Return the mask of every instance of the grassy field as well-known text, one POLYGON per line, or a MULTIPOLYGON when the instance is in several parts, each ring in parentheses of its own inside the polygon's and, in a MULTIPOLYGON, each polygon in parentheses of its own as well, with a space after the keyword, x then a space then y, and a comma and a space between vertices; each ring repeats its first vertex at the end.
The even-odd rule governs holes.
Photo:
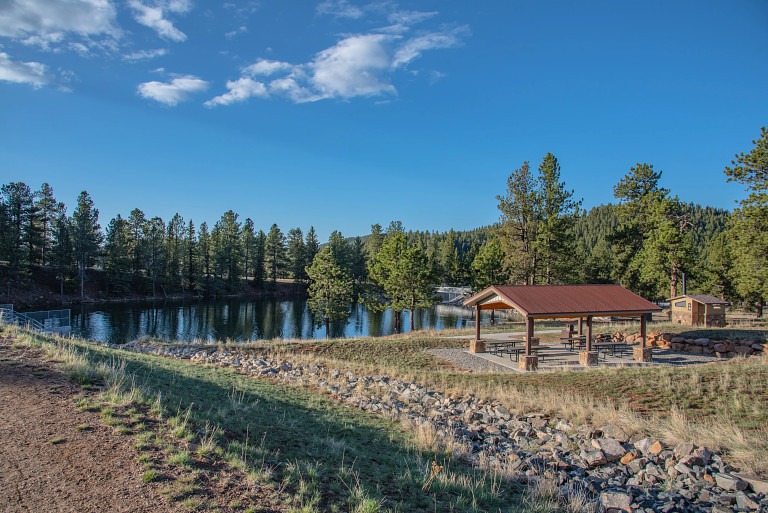
MULTIPOLYGON (((768 356, 684 367, 606 368, 583 371, 561 371, 523 374, 462 372, 428 353, 424 349, 443 347, 466 347, 467 341, 441 338, 439 333, 432 332, 375 339, 340 340, 284 343, 273 346, 272 351, 287 353, 289 358, 304 358, 310 361, 322 361, 329 366, 369 373, 383 373, 427 384, 439 390, 499 400, 512 410, 523 412, 544 412, 565 417, 573 421, 596 424, 615 423, 632 432, 649 432, 672 442, 691 440, 725 451, 734 463, 746 470, 766 474, 768 468, 768 356)), ((768 330, 762 328, 693 330, 676 326, 676 332, 692 337, 768 340, 768 330)), ((637 325, 604 326, 601 331, 637 332, 637 325)), ((541 334, 542 343, 554 342, 560 334, 541 334)), ((670 331, 666 325, 661 325, 659 331, 670 331)))
POLYGON ((163 474, 159 465, 152 465, 152 453, 165 450, 165 464, 189 468, 188 475, 170 482, 164 492, 192 510, 230 511, 196 488, 200 461, 222 460, 235 469, 243 469, 251 486, 269 489, 280 499, 278 510, 300 512, 467 511, 542 512, 563 510, 554 497, 535 497, 502 473, 478 469, 453 455, 451 448, 425 442, 431 437, 388 420, 349 408, 308 390, 276 384, 222 368, 109 349, 78 342, 71 342, 6 329, 2 334, 21 344, 53 347, 52 356, 76 382, 106 390, 96 399, 82 400, 82 407, 100 411, 104 422, 136 438, 141 460, 147 462, 146 481, 154 481, 163 474), (180 444, 168 444, 167 437, 175 438, 180 444), (151 418, 141 420, 139 412, 150 414, 151 418))
MULTIPOLYGON (((194 469, 203 456, 243 472, 250 486, 271 492, 282 511, 312 512, 319 511, 379 512, 384 511, 579 511, 578 507, 541 493, 541 489, 523 490, 501 471, 474 468, 426 433, 348 408, 312 391, 243 375, 227 369, 144 355, 6 330, 5 334, 25 343, 58 347, 68 355, 68 373, 80 383, 120 382, 106 389, 120 401, 104 396, 94 407, 102 409, 104 419, 136 436, 143 458, 165 446, 168 436, 183 443, 166 451, 166 463, 194 469), (131 409, 151 415, 148 419, 127 421, 131 409), (133 429, 136 423, 159 426, 152 431, 133 429), (112 372, 123 378, 103 378, 112 372)), ((615 423, 628 430, 657 436, 670 443, 689 440, 723 451, 730 461, 744 470, 765 474, 768 470, 768 356, 680 368, 622 368, 518 374, 465 372, 429 354, 426 349, 465 346, 466 340, 443 338, 444 333, 424 332, 373 339, 229 344, 227 348, 270 352, 297 361, 322 363, 334 368, 372 374, 380 373, 425 384, 449 394, 471 394, 500 401, 516 412, 547 412, 576 422, 615 423)), ((177 478, 167 492, 193 509, 229 511, 204 494, 195 492, 196 478, 177 478)), ((726 334, 766 339, 766 329, 726 334)), ((146 478, 152 481, 163 469, 148 462, 146 478)), ((727 332, 715 332, 712 338, 722 338, 727 332)))

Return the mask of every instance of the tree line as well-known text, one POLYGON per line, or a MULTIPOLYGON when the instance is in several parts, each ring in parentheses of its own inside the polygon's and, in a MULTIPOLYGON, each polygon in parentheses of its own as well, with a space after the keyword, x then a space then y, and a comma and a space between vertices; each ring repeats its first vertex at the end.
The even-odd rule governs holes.
POLYGON ((602 205, 585 212, 575 194, 561 179, 560 163, 550 152, 534 170, 527 161, 509 175, 504 192, 498 196, 499 222, 471 231, 407 231, 395 220, 386 229, 375 223, 367 235, 348 239, 336 230, 322 246, 313 229, 292 228, 285 234, 275 223, 265 232, 233 211, 227 211, 212 225, 185 220, 178 212, 168 222, 137 209, 113 218, 102 231, 97 210, 87 191, 80 193, 72 216, 47 183, 34 191, 22 182, 7 183, 0 190, 0 276, 8 292, 26 285, 37 268, 54 271, 60 292, 84 296, 90 268, 103 270, 100 296, 196 294, 208 297, 242 293, 252 288, 271 289, 284 277, 309 286, 310 303, 321 324, 341 319, 353 300, 360 299, 370 308, 392 308, 396 313, 432 304, 435 285, 472 286, 476 291, 493 284, 618 283, 648 298, 658 300, 680 294, 684 278, 689 291, 711 293, 761 310, 768 295, 768 211, 767 189, 768 133, 764 127, 751 152, 738 154, 724 171, 728 179, 745 185, 749 195, 734 212, 681 202, 660 184, 662 173, 646 162, 635 165, 614 185, 615 204, 602 205))

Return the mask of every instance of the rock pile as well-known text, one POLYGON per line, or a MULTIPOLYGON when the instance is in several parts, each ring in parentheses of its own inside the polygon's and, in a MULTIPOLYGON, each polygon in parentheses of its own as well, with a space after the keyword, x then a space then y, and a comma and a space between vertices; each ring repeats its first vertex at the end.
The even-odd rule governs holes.
MULTIPOLYGON (((687 352, 694 354, 704 354, 715 355, 721 358, 727 358, 737 356, 742 356, 763 355, 768 349, 768 343, 758 341, 754 339, 736 340, 715 340, 707 338, 688 338, 669 333, 649 333, 647 339, 648 346, 687 352)), ((640 339, 639 334, 625 336, 626 343, 639 343, 640 339)))
POLYGON ((612 425, 596 428, 586 425, 574 426, 569 421, 542 414, 516 415, 498 402, 488 402, 473 396, 446 395, 412 382, 406 382, 383 375, 364 376, 316 365, 304 365, 262 354, 252 354, 236 351, 169 346, 157 347, 133 344, 131 350, 234 368, 247 373, 319 389, 342 402, 369 412, 416 424, 428 424, 441 437, 463 447, 473 463, 500 468, 524 480, 543 478, 555 481, 564 495, 577 492, 586 495, 593 506, 602 511, 646 513, 665 512, 743 512, 768 511, 768 490, 765 482, 741 477, 716 453, 688 442, 670 448, 659 440, 644 436, 629 436, 619 427, 612 425))

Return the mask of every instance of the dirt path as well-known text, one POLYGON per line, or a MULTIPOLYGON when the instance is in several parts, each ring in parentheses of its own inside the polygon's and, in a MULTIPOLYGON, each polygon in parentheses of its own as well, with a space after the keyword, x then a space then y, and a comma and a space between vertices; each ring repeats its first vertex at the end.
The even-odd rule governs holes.
POLYGON ((111 428, 101 425, 97 414, 82 411, 76 407, 73 400, 79 389, 43 360, 41 350, 27 347, 14 348, 8 340, 0 340, 0 512, 100 512, 104 511, 139 512, 174 511, 173 507, 141 479, 142 470, 137 461, 137 456, 128 439, 115 433, 111 428))

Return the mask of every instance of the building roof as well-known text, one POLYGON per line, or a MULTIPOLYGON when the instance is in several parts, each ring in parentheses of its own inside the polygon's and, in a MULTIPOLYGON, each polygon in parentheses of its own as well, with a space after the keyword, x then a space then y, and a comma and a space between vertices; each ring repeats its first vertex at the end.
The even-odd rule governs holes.
POLYGON ((721 299, 714 296, 701 294, 688 294, 684 295, 676 296, 668 300, 673 301, 684 298, 689 298, 695 301, 703 304, 718 305, 729 305, 729 302, 721 299))
POLYGON ((661 311, 660 307, 618 285, 540 285, 538 286, 492 286, 478 293, 464 301, 464 306, 473 306, 480 305, 481 310, 513 308, 527 316, 541 318, 553 318, 599 316, 631 316, 661 311))

